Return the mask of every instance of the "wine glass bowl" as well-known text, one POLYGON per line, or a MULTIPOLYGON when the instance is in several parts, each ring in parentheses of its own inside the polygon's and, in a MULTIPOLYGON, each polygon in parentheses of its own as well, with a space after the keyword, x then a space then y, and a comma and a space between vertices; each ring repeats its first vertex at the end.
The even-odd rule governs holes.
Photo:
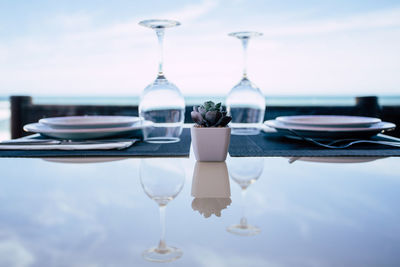
POLYGON ((263 33, 247 31, 242 32, 234 32, 227 35, 238 38, 242 42, 243 52, 243 71, 242 78, 238 84, 234 86, 228 94, 226 100, 227 112, 233 117, 230 125, 232 129, 232 134, 237 135, 254 135, 259 134, 264 118, 265 108, 265 99, 260 89, 248 79, 247 70, 247 50, 249 39, 255 37, 262 36, 263 33))
POLYGON ((171 143, 178 142, 180 134, 181 134, 184 121, 185 103, 182 95, 177 87, 164 78, 158 77, 155 81, 144 89, 139 107, 139 113, 141 118, 154 122, 153 127, 144 129, 144 137, 147 142, 158 143, 171 143))
POLYGON ((265 100, 259 88, 255 85, 247 78, 243 78, 229 93, 226 102, 228 112, 232 118, 230 125, 232 129, 232 134, 239 135, 257 135, 260 131, 260 127, 264 121, 265 105, 265 100))
POLYGON ((179 89, 172 83, 167 80, 163 71, 163 44, 165 29, 178 26, 181 24, 177 21, 171 20, 146 20, 139 22, 139 25, 155 30, 158 39, 159 47, 159 60, 157 77, 154 82, 147 86, 143 91, 140 98, 139 109, 139 116, 144 119, 154 122, 153 127, 144 130, 144 141, 152 143, 173 143, 179 141, 184 121, 185 107, 185 103, 184 98, 179 89))

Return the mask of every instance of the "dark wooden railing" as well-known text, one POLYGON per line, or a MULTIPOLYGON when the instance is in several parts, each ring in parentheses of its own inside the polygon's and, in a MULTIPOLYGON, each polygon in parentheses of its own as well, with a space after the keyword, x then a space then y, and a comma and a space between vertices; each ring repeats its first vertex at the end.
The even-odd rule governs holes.
MULTIPOLYGON (((34 104, 31 96, 10 96, 11 110, 11 138, 18 138, 30 134, 23 131, 23 125, 28 123, 37 122, 40 118, 59 116, 94 115, 117 115, 138 116, 138 107, 131 105, 60 105, 34 104)), ((388 133, 394 136, 400 136, 400 106, 379 106, 377 97, 373 96, 357 97, 354 106, 266 106, 265 120, 277 118, 277 116, 298 115, 353 115, 378 117, 385 121, 392 122, 399 126, 396 130, 388 133)), ((191 120, 190 114, 192 107, 187 106, 185 113, 185 122, 190 124, 191 120)))

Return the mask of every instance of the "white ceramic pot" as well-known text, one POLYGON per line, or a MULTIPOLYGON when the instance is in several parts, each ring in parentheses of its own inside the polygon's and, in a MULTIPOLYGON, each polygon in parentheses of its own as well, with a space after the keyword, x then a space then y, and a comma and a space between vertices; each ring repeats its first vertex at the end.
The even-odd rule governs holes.
POLYGON ((228 150, 230 141, 231 128, 227 127, 191 127, 191 133, 192 145, 196 160, 201 161, 215 161, 220 162, 226 160, 228 150))

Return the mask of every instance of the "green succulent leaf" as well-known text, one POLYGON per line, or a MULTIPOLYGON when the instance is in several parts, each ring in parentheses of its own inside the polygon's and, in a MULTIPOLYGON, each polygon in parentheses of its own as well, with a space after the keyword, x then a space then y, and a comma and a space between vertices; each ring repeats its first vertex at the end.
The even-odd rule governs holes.
POLYGON ((227 115, 227 113, 222 106, 221 102, 216 104, 212 101, 206 101, 202 105, 193 107, 193 111, 191 112, 191 116, 194 122, 199 125, 205 127, 224 127, 231 121, 232 117, 227 115))
POLYGON ((206 111, 210 111, 214 110, 215 105, 214 102, 210 101, 208 101, 204 103, 204 108, 205 106, 206 111))

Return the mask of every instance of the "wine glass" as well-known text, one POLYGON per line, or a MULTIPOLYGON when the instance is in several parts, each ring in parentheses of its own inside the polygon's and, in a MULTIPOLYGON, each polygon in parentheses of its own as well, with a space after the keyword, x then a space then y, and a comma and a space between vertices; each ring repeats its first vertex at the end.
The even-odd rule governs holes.
POLYGON ((145 20, 140 22, 138 24, 155 30, 158 39, 159 49, 159 60, 157 77, 154 82, 147 86, 144 90, 141 95, 139 106, 139 116, 144 119, 154 122, 153 127, 146 128, 143 130, 144 134, 144 140, 151 143, 173 143, 179 141, 184 121, 185 108, 185 104, 183 96, 178 88, 172 83, 167 80, 163 72, 163 43, 165 31, 166 28, 175 27, 180 25, 180 22, 171 20, 145 20))
POLYGON ((145 250, 142 254, 145 260, 156 262, 168 262, 173 261, 181 257, 183 253, 180 249, 166 244, 165 237, 165 215, 166 205, 179 194, 183 187, 185 179, 185 174, 183 169, 181 168, 182 164, 179 159, 142 159, 140 166, 140 179, 142 188, 147 195, 158 204, 160 216, 161 234, 160 240, 158 246, 145 250))
POLYGON ((247 74, 247 49, 250 38, 261 36, 263 33, 253 32, 234 32, 229 34, 229 36, 235 37, 241 40, 243 49, 243 73, 242 78, 238 84, 232 88, 227 97, 226 101, 227 111, 232 117, 231 126, 233 135, 254 135, 259 134, 264 117, 265 109, 265 100, 264 96, 258 87, 249 80, 247 74))
POLYGON ((263 158, 229 158, 228 164, 228 168, 230 176, 241 188, 242 206, 242 215, 239 224, 235 224, 227 227, 227 231, 234 234, 245 236, 249 236, 258 234, 261 230, 257 227, 249 224, 246 217, 245 212, 246 209, 245 204, 245 200, 247 189, 250 185, 254 183, 262 174, 264 165, 263 158))

